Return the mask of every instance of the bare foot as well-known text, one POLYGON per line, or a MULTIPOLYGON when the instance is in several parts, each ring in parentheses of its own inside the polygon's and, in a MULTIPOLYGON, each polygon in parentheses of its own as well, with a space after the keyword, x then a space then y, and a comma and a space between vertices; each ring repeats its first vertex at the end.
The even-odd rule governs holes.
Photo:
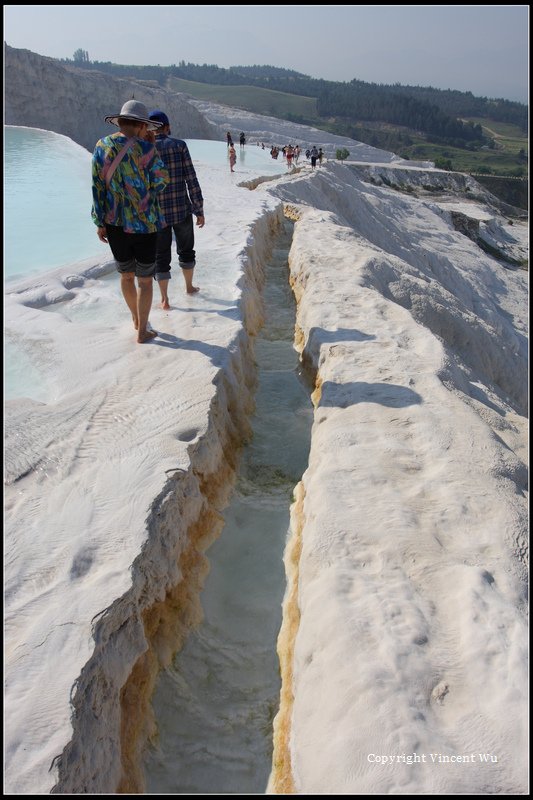
POLYGON ((138 343, 145 343, 149 341, 157 336, 157 331, 152 330, 148 330, 143 334, 139 333, 137 340, 138 343))
POLYGON ((200 291, 200 288, 198 287, 193 286, 189 288, 188 287, 187 292, 189 294, 193 294, 200 291))
POLYGON ((162 302, 158 306, 164 310, 170 310, 170 306, 168 300, 162 300, 162 302))

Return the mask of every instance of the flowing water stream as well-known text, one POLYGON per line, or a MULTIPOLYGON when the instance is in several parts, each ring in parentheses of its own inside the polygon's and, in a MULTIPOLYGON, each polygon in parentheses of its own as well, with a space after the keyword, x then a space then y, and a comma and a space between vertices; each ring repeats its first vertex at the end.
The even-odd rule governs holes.
POLYGON ((294 346, 295 304, 288 280, 288 252, 292 236, 292 224, 287 219, 265 270, 264 302, 267 319, 254 344, 259 377, 255 413, 252 419, 253 439, 243 450, 235 492, 224 515, 225 523, 221 536, 206 553, 211 567, 201 597, 205 618, 201 625, 193 631, 171 665, 160 677, 153 700, 160 740, 149 752, 145 765, 146 793, 264 793, 271 769, 272 745, 272 722, 278 708, 280 683, 276 643, 281 621, 281 605, 285 589, 285 576, 282 558, 289 527, 289 512, 293 490, 307 466, 313 409, 294 346))

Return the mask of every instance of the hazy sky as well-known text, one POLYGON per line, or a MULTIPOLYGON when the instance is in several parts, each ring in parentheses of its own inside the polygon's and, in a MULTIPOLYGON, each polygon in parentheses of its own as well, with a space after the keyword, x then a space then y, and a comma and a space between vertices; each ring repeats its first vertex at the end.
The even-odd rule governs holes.
POLYGON ((126 64, 172 64, 183 60, 200 64, 207 63, 225 67, 236 65, 266 64, 293 69, 318 78, 346 81, 356 78, 369 82, 410 84, 471 91, 476 95, 528 102, 528 5, 444 6, 263 5, 233 6, 165 6, 144 4, 130 14, 118 6, 4 5, 4 39, 8 45, 56 58, 71 58, 78 48, 88 51, 90 59, 126 64))

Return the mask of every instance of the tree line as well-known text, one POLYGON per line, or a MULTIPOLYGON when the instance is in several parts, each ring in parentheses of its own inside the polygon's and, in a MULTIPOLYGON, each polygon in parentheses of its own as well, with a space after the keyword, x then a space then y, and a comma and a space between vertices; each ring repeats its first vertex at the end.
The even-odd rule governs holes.
POLYGON ((470 92, 463 92, 456 90, 441 90, 430 87, 395 85, 387 87, 392 91, 402 95, 410 95, 437 105, 444 112, 453 117, 484 117, 517 125, 523 132, 528 133, 528 105, 504 99, 492 99, 485 97, 476 97, 470 92))
POLYGON ((435 105, 408 95, 392 92, 388 88, 359 81, 353 81, 348 84, 344 83, 328 84, 321 89, 317 97, 317 110, 321 117, 339 117, 346 121, 350 120, 371 122, 378 121, 402 126, 418 132, 430 135, 435 142, 465 146, 466 142, 485 142, 481 126, 463 122, 446 114, 435 105))

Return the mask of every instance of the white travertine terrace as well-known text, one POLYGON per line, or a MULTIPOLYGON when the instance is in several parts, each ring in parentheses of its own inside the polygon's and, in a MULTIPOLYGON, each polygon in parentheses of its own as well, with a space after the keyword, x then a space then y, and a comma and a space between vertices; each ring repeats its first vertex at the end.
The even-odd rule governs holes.
POLYGON ((46 403, 27 399, 6 402, 6 650, 6 790, 15 793, 98 793, 143 790, 139 748, 152 723, 147 700, 152 679, 197 619, 197 592, 206 568, 204 550, 220 528, 219 510, 231 488, 232 472, 253 403, 254 372, 249 339, 261 323, 261 268, 283 212, 297 219, 290 257, 291 280, 297 301, 296 344, 315 379, 315 413, 309 466, 295 492, 292 539, 287 552, 288 587, 279 646, 283 684, 269 792, 382 794, 525 793, 527 789, 526 643, 527 423, 527 272, 495 258, 453 225, 452 205, 477 222, 480 234, 505 256, 525 257, 525 222, 509 223, 491 199, 430 192, 425 182, 442 174, 425 168, 423 188, 403 170, 400 189, 372 182, 358 167, 329 163, 312 173, 309 167, 249 191, 230 182, 227 167, 201 172, 208 224, 198 236, 200 296, 188 300, 175 279, 173 312, 152 311, 159 345, 137 346, 122 299, 101 274, 114 268, 79 264, 6 291, 6 334, 38 353, 53 390, 46 403))

